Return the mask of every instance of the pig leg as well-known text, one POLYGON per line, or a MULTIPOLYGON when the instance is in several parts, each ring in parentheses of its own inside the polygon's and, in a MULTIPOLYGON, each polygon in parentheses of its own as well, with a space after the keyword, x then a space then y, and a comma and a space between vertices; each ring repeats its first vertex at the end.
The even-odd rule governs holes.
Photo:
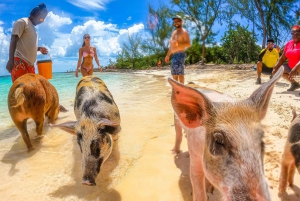
POLYGON ((58 115, 58 109, 53 109, 49 111, 47 115, 49 119, 49 122, 52 124, 54 124, 54 121, 57 119, 58 115))
POLYGON ((27 130, 27 119, 22 120, 24 121, 14 121, 15 124, 21 133, 22 135, 22 137, 27 147, 28 151, 28 152, 32 150, 34 150, 34 148, 31 143, 27 130))
POLYGON ((293 183, 295 183, 293 181, 296 168, 295 165, 294 161, 295 160, 291 161, 289 165, 288 176, 288 183, 290 187, 293 187, 293 183))
POLYGON ((202 128, 198 128, 193 131, 189 130, 186 131, 187 133, 188 150, 190 155, 190 177, 192 185, 193 191, 193 201, 207 201, 206 189, 205 184, 205 177, 203 169, 203 164, 202 160, 203 156, 203 150, 204 144, 203 146, 204 138, 204 129, 202 128), (200 132, 196 130, 200 129, 200 132))
POLYGON ((176 136, 175 141, 175 145, 173 149, 172 150, 173 153, 175 154, 179 154, 180 152, 180 147, 182 140, 182 127, 178 118, 174 115, 174 123, 176 136))
POLYGON ((190 157, 190 175, 193 191, 193 201, 206 201, 207 199, 205 184, 205 176, 202 168, 202 164, 200 163, 198 158, 192 159, 194 157, 190 157))
POLYGON ((282 156, 281 166, 281 170, 279 184, 279 195, 281 196, 286 192, 287 184, 288 180, 289 166, 291 162, 292 160, 293 162, 293 158, 289 150, 289 146, 286 146, 284 152, 282 156))
POLYGON ((34 120, 36 124, 36 131, 38 135, 39 136, 43 135, 42 134, 44 119, 44 116, 39 116, 41 117, 37 118, 34 120))

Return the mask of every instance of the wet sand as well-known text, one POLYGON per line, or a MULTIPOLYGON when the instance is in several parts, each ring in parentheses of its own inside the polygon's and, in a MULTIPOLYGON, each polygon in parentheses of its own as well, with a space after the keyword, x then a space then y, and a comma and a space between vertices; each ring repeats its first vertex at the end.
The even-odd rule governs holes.
MULTIPOLYGON (((103 165, 96 181, 98 186, 90 187, 81 185, 81 154, 75 137, 57 128, 50 128, 45 122, 44 129, 45 138, 32 139, 35 150, 27 154, 26 147, 18 131, 13 125, 8 129, 0 133, 0 167, 1 175, 0 190, 1 200, 87 200, 116 201, 121 200, 130 201, 147 200, 176 201, 192 201, 192 193, 189 175, 189 159, 187 153, 186 138, 182 143, 182 153, 175 157, 171 152, 174 145, 175 135, 173 124, 173 113, 170 101, 170 87, 166 80, 169 75, 169 70, 147 70, 134 73, 141 79, 138 89, 114 95, 114 99, 120 109, 122 130, 111 155, 103 165)), ((266 155, 264 159, 266 175, 273 201, 293 201, 300 200, 300 176, 296 172, 294 188, 289 188, 286 195, 282 198, 277 197, 281 156, 291 118, 291 107, 295 108, 300 114, 299 102, 300 98, 299 91, 291 92, 285 90, 290 86, 281 78, 274 89, 266 117, 262 122, 265 129, 266 155)), ((242 99, 247 97, 259 86, 254 84, 257 72, 250 70, 194 70, 186 70, 186 83, 192 81, 201 86, 224 92, 237 99, 242 99)), ((64 106, 69 109, 69 113, 60 113, 56 124, 75 119, 73 112, 73 102, 64 106)), ((216 190, 213 194, 209 194, 209 201, 215 201, 221 200, 216 190)), ((35 127, 31 121, 28 126, 31 139, 35 136, 35 127)), ((263 75, 261 81, 265 82, 269 79, 267 75, 263 75)))

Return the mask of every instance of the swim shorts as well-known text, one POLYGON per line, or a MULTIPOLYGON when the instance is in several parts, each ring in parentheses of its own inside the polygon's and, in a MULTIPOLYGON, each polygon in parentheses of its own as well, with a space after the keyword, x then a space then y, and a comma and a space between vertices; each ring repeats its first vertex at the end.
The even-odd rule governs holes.
POLYGON ((172 55, 171 64, 171 74, 174 75, 184 75, 184 70, 185 56, 185 52, 177 52, 172 55))
POLYGON ((16 57, 14 57, 14 66, 11 72, 11 74, 12 82, 13 82, 18 78, 25 74, 30 73, 36 74, 35 73, 35 68, 34 66, 29 64, 23 59, 16 57))
POLYGON ((262 64, 262 72, 266 74, 272 74, 273 68, 271 68, 267 67, 263 62, 262 64))

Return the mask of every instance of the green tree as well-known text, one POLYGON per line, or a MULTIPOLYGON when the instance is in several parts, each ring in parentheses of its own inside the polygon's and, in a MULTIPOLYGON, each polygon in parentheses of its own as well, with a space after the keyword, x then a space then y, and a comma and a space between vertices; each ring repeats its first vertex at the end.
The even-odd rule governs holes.
POLYGON ((248 29, 248 27, 243 27, 239 25, 236 25, 234 29, 232 28, 231 28, 227 31, 225 33, 221 40, 223 44, 222 45, 223 50, 224 54, 228 59, 227 58, 228 63, 249 63, 257 60, 260 49, 256 44, 257 40, 248 29))
POLYGON ((134 69, 138 67, 137 65, 139 60, 141 60, 143 56, 141 53, 142 38, 139 34, 135 33, 131 34, 128 34, 128 41, 127 43, 123 43, 123 47, 121 53, 118 54, 117 59, 118 65, 116 65, 120 68, 132 68, 134 69))
POLYGON ((145 48, 148 48, 149 52, 152 53, 162 52, 165 54, 167 53, 169 44, 168 42, 168 38, 170 37, 173 27, 171 22, 170 24, 171 14, 171 10, 166 5, 161 2, 160 1, 159 6, 156 10, 149 3, 148 8, 147 25, 147 29, 149 32, 151 36, 151 40, 147 40, 147 41, 144 45, 145 48))
POLYGON ((262 48, 265 48, 267 38, 270 37, 274 38, 279 44, 283 42, 281 39, 283 32, 289 31, 294 22, 294 17, 297 11, 297 7, 296 4, 299 0, 267 0, 263 1, 259 0, 227 0, 231 7, 235 9, 235 13, 230 14, 239 14, 249 20, 253 25, 262 35, 263 39, 262 44, 262 48))
POLYGON ((224 2, 224 0, 171 0, 171 2, 181 10, 181 12, 185 14, 186 19, 187 19, 195 23, 195 25, 199 31, 202 48, 202 58, 201 63, 204 64, 205 52, 206 40, 212 33, 212 27, 216 21, 217 20, 222 16, 222 5, 224 2))

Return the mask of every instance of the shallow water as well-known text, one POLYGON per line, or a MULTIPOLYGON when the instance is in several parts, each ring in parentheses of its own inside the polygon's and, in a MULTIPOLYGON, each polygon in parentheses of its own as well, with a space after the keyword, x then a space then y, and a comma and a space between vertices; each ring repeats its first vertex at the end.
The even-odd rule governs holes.
MULTIPOLYGON (((123 179, 135 164, 142 154, 144 146, 149 139, 164 135, 169 132, 170 127, 165 128, 163 124, 156 123, 155 125, 151 124, 152 120, 160 118, 172 117, 172 113, 171 106, 166 108, 162 102, 169 101, 167 95, 169 91, 164 77, 146 75, 118 73, 96 73, 106 84, 114 97, 115 101, 119 108, 121 116, 121 125, 122 129, 119 135, 119 140, 114 144, 114 148, 111 155, 101 168, 101 171, 96 180, 97 186, 93 187, 83 186, 81 183, 81 153, 76 141, 76 137, 57 128, 50 128, 45 121, 43 129, 44 138, 36 138, 35 126, 32 120, 28 122, 28 129, 32 143, 35 148, 32 152, 28 153, 20 134, 11 120, 5 105, 6 101, 6 97, 1 96, 1 114, 0 141, 0 165, 1 177, 0 188, 1 200, 122 200, 121 195, 114 189, 123 179), (155 91, 156 96, 152 97, 152 93, 148 93, 155 91)), ((80 80, 72 74, 56 73, 50 81, 56 88, 59 94, 61 104, 69 110, 67 113, 60 113, 56 123, 61 123, 71 120, 75 120, 73 109, 76 83, 80 80)), ((1 85, 1 89, 5 85, 5 92, 6 96, 11 83, 2 80, 1 85)), ((170 118, 170 126, 172 123, 172 118, 170 118)))

